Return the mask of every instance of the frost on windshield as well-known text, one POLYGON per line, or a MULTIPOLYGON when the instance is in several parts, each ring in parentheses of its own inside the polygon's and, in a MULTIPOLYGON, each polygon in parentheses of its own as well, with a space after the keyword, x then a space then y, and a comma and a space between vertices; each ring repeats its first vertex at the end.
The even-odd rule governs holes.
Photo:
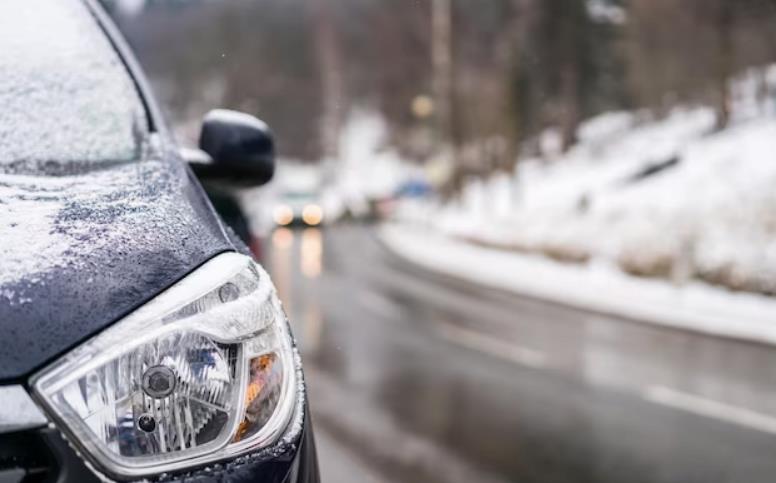
POLYGON ((84 4, 75 0, 1 0, 0 5, 0 172, 26 174, 46 173, 61 174, 99 163, 127 161, 137 159, 148 128, 142 103, 131 79, 117 54, 84 4))

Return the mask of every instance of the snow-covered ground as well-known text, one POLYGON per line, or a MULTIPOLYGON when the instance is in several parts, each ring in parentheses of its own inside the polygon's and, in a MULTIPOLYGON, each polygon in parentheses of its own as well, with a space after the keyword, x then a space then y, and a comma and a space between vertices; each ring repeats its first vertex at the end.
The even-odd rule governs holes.
MULTIPOLYGON (((776 67, 745 74, 732 85, 735 92, 732 123, 726 130, 716 131, 714 110, 706 107, 677 108, 664 118, 656 119, 643 112, 606 113, 585 123, 579 131, 580 142, 566 154, 558 154, 552 159, 521 159, 514 175, 503 174, 469 183, 458 201, 443 203, 433 201, 406 203, 396 216, 398 220, 486 246, 508 250, 512 254, 542 254, 554 260, 591 267, 603 263, 633 275, 668 280, 677 286, 699 281, 741 291, 776 295, 776 91, 776 67), (755 79, 766 78, 769 92, 765 100, 756 84, 755 79)), ((553 145, 551 131, 543 144, 553 145)))

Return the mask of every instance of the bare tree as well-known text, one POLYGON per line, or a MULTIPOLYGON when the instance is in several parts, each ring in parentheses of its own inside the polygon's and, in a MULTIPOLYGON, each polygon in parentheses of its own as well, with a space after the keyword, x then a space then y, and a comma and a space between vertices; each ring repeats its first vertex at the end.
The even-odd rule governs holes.
POLYGON ((453 70, 452 61, 452 0, 432 0, 432 16, 431 58, 433 66, 433 88, 438 139, 444 144, 450 144, 452 139, 453 70))
POLYGON ((729 0, 716 0, 710 4, 713 29, 715 33, 716 43, 716 53, 714 61, 714 78, 716 93, 717 129, 721 130, 728 126, 731 114, 731 93, 729 85, 734 73, 734 31, 735 23, 733 2, 729 0))
POLYGON ((338 146, 342 123, 345 115, 345 86, 342 50, 338 37, 331 7, 331 2, 327 0, 310 0, 315 32, 314 38, 322 88, 322 115, 320 121, 321 142, 325 159, 335 159, 338 153, 338 146))

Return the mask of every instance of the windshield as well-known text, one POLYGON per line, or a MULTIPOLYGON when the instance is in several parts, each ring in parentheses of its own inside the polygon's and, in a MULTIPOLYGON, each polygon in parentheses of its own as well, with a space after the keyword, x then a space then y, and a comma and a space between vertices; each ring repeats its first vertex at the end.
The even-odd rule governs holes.
POLYGON ((120 58, 85 5, 77 0, 2 0, 0 8, 0 172, 25 174, 66 173, 96 164, 131 161, 138 158, 140 148, 148 130, 143 104, 120 58))

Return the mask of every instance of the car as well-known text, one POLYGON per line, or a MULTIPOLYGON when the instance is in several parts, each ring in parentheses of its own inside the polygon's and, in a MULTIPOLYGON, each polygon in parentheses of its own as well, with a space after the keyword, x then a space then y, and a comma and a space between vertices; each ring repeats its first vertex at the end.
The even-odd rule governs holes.
POLYGON ((3 0, 0 9, 0 256, 0 482, 180 481, 212 482, 317 483, 320 478, 301 362, 284 310, 268 274, 249 254, 248 248, 218 215, 199 182, 259 185, 273 177, 274 145, 268 126, 250 115, 224 110, 212 111, 203 120, 199 149, 183 154, 174 141, 142 73, 125 42, 100 5, 93 0, 3 0))
POLYGON ((270 220, 270 227, 300 226, 315 227, 321 225, 326 222, 322 200, 325 189, 323 171, 319 166, 287 160, 278 167, 275 180, 272 187, 268 191, 263 201, 266 208, 262 218, 270 220))
POLYGON ((320 197, 317 193, 313 192, 299 191, 288 191, 280 194, 272 211, 272 218, 276 226, 281 226, 300 225, 312 227, 318 226, 324 221, 323 210, 319 201, 320 197))

